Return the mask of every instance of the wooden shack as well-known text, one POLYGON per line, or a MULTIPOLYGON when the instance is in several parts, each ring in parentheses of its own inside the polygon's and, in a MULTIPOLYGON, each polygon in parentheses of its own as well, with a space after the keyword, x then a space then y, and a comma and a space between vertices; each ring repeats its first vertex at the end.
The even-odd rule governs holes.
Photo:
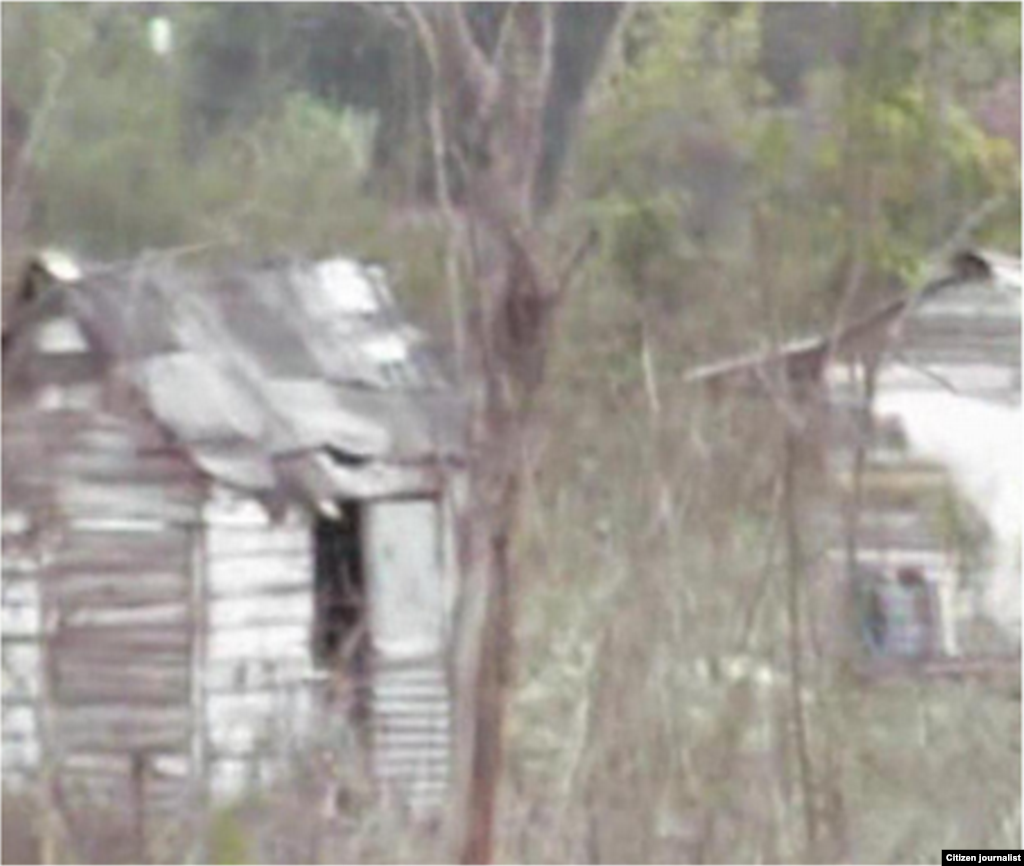
POLYGON ((104 854, 90 849, 97 811, 146 846, 183 853, 210 807, 278 777, 303 744, 329 745, 351 721, 366 749, 373 778, 419 813, 440 805, 448 783, 452 700, 444 661, 457 576, 452 533, 462 460, 461 404, 421 333, 400 318, 381 270, 338 259, 193 273, 162 261, 82 268, 36 265, 26 280, 16 317, 5 325, 3 379, 3 764, 5 783, 39 792, 65 843, 85 861, 104 854))
POLYGON ((814 623, 823 644, 848 653, 869 670, 958 670, 949 660, 960 657, 1020 660, 1019 598, 1020 466, 1012 463, 1020 438, 1020 262, 1000 256, 970 251, 958 256, 949 272, 918 291, 894 299, 826 334, 694 370, 688 380, 718 393, 768 398, 781 407, 779 423, 797 425, 802 450, 812 453, 827 477, 804 522, 822 555, 809 574, 820 614, 814 623), (1017 610, 1016 623, 1003 612, 1017 610))

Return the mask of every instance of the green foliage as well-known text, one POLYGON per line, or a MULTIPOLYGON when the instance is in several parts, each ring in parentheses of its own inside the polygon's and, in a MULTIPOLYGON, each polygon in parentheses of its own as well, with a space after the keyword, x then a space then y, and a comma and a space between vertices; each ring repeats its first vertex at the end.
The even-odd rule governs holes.
POLYGON ((331 109, 303 93, 287 97, 277 110, 247 129, 228 132, 209 146, 194 175, 194 194, 199 223, 189 229, 196 242, 217 237, 234 246, 242 245, 254 255, 300 254, 325 256, 337 252, 340 247, 363 249, 380 229, 381 210, 361 190, 373 129, 372 119, 354 112, 331 109))
MULTIPOLYGON (((1018 7, 947 5, 865 4, 793 18, 765 4, 747 4, 724 11, 706 4, 644 9, 626 32, 627 55, 599 100, 584 145, 583 197, 607 239, 619 280, 641 297, 674 296, 687 275, 706 281, 709 268, 729 286, 729 303, 753 316, 746 325, 755 334, 764 334, 763 304, 757 296, 769 290, 783 331, 819 327, 831 319, 853 273, 861 273, 861 294, 876 294, 894 281, 909 285, 919 278, 921 265, 991 199, 1004 204, 973 233, 980 242, 1018 249, 1020 172, 1013 143, 986 133, 978 117, 984 94, 1019 67, 1018 7), (774 67, 765 22, 776 17, 793 31, 783 48, 802 52, 785 72, 794 90, 781 105, 766 76, 774 67)), ((684 306, 686 319, 711 313, 710 298, 691 282, 689 294, 700 306, 684 306)))
POLYGON ((234 866, 252 862, 251 847, 248 842, 246 827, 234 809, 220 809, 212 816, 209 840, 209 852, 210 863, 220 866, 234 866))
MULTIPOLYGON (((184 97, 191 60, 187 49, 198 50, 205 43, 198 36, 183 39, 183 52, 160 58, 148 49, 145 9, 132 6, 127 13, 102 15, 91 7, 38 6, 17 13, 13 24, 5 18, 5 38, 16 58, 11 77, 15 97, 36 108, 33 120, 36 145, 32 154, 38 215, 37 236, 92 256, 108 258, 191 245, 208 246, 229 255, 328 254, 343 247, 358 252, 371 247, 380 228, 381 210, 364 194, 364 179, 370 160, 376 119, 351 109, 333 108, 304 92, 286 93, 287 75, 272 76, 260 92, 267 97, 246 124, 227 125, 221 134, 197 144, 189 134, 190 106, 184 97), (267 93, 282 89, 272 100, 267 93)), ((210 11, 198 6, 193 17, 178 23, 187 35, 203 25, 210 11)))

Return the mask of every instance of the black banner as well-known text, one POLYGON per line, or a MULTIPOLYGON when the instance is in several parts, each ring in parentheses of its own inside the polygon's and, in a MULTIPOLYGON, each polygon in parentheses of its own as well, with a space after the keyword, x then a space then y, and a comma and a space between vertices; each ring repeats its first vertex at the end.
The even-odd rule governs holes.
POLYGON ((993 864, 1006 863, 1024 863, 1022 850, 970 849, 942 849, 942 865, 961 863, 968 864, 989 863, 993 864))

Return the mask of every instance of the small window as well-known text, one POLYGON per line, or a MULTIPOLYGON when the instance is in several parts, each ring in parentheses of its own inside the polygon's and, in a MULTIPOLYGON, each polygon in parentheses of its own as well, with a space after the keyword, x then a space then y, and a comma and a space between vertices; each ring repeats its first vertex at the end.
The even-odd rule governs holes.
POLYGON ((921 659, 935 654, 938 622, 935 592, 920 569, 912 567, 901 567, 893 577, 875 569, 865 569, 857 577, 858 617, 862 641, 871 655, 904 659, 921 659))

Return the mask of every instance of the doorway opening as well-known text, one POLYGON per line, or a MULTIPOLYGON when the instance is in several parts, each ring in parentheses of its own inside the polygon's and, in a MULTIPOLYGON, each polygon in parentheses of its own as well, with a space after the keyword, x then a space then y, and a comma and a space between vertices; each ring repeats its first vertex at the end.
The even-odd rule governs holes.
POLYGON ((339 502, 340 520, 317 519, 314 529, 315 573, 315 605, 313 643, 313 656, 319 668, 332 672, 336 686, 343 686, 348 695, 356 720, 366 716, 366 683, 369 665, 369 633, 367 581, 363 547, 363 510, 357 502, 339 502))

